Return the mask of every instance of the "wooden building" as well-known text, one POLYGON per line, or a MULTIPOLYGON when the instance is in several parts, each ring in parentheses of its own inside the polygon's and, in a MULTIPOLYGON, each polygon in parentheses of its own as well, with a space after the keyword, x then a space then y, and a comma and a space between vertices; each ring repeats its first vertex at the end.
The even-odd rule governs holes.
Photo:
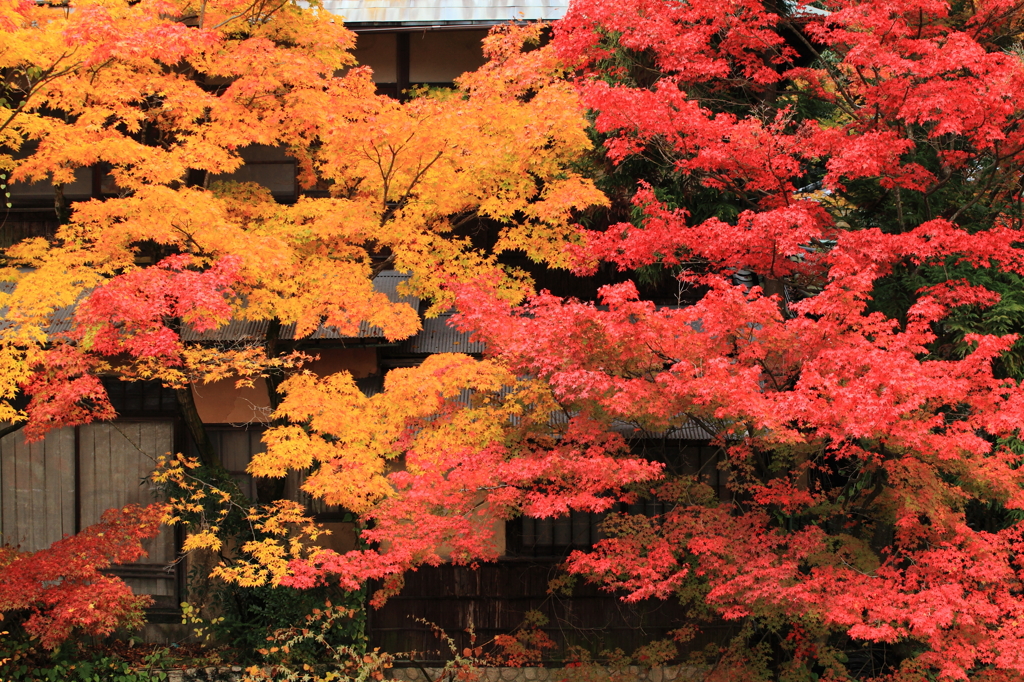
POLYGON ((359 62, 372 68, 379 92, 401 97, 404 91, 416 86, 447 87, 462 73, 476 69, 484 63, 481 42, 491 27, 511 22, 556 20, 564 14, 568 3, 564 0, 412 0, 398 3, 387 0, 325 0, 325 9, 344 18, 345 24, 357 33, 356 57, 359 62))
MULTIPOLYGON (((409 575, 404 591, 369 618, 371 644, 392 651, 419 651, 421 660, 442 660, 448 656, 426 623, 442 627, 461 647, 469 644, 471 630, 480 642, 517 629, 528 610, 540 610, 549 618, 548 632, 559 648, 550 655, 559 660, 570 646, 631 648, 680 625, 680 608, 669 603, 628 605, 591 587, 579 588, 568 598, 548 589, 568 551, 587 548, 600 536, 598 515, 575 513, 558 519, 519 519, 506 525, 504 558, 475 570, 456 566, 425 567, 409 575)), ((35 551, 98 520, 105 508, 152 501, 154 492, 146 478, 161 454, 194 450, 172 391, 148 382, 124 383, 115 379, 106 383, 119 417, 116 421, 55 430, 39 443, 27 444, 19 432, 0 439, 0 531, 4 543, 35 551)), ((484 63, 480 43, 491 26, 512 21, 554 20, 565 12, 564 2, 541 0, 407 0, 325 0, 325 8, 342 17, 357 34, 356 58, 372 68, 379 92, 400 98, 412 86, 449 87, 457 76, 484 63)), ((447 325, 447 315, 424 321, 423 331, 402 343, 388 343, 379 331, 365 325, 356 337, 343 337, 324 329, 297 345, 320 356, 310 369, 322 375, 347 369, 371 395, 390 369, 415 365, 434 352, 482 353, 483 347, 447 325)), ((256 484, 244 470, 253 454, 264 448, 260 438, 271 410, 266 385, 237 390, 231 380, 193 388, 196 406, 222 462, 251 497, 256 498, 256 484)), ((155 596, 151 621, 180 622, 179 604, 185 598, 188 564, 177 555, 182 539, 178 530, 166 529, 149 544, 149 558, 116 570, 135 590, 155 596)), ((51 184, 11 185, 12 207, 3 223, 0 241, 5 246, 29 236, 52 236, 58 225, 51 184)), ((277 148, 254 146, 241 151, 246 165, 221 179, 256 182, 269 188, 278 201, 291 203, 300 196, 294 160, 277 148)), ((637 445, 662 448, 680 466, 705 473, 712 485, 719 485, 715 451, 705 446, 706 435, 681 433, 637 445)), ((83 168, 63 191, 68 201, 102 198, 116 191, 103 168, 83 168)), ((206 334, 186 333, 182 338, 195 344, 262 340, 266 331, 259 323, 235 322, 206 334)), ((590 298, 600 281, 568 281, 563 274, 538 272, 544 286, 556 293, 590 298)), ((405 275, 384 271, 374 284, 393 301, 403 301, 418 310, 420 301, 399 296, 397 286, 405 275)), ((344 525, 326 509, 310 507, 333 530, 340 549, 349 543, 344 525)), ((284 329, 282 341, 294 341, 284 329)))

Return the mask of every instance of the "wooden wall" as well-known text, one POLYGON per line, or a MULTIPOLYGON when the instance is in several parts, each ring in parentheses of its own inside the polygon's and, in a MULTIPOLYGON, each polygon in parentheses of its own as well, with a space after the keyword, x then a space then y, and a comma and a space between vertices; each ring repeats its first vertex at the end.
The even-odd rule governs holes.
POLYGON ((417 652, 416 659, 422 661, 443 661, 452 658, 446 644, 437 638, 430 624, 438 626, 453 639, 458 652, 471 645, 469 630, 476 634, 475 645, 485 645, 499 634, 510 634, 522 625, 527 611, 538 610, 550 621, 543 629, 556 644, 556 648, 547 652, 546 659, 560 662, 570 655, 569 647, 578 646, 595 653, 619 647, 629 653, 654 639, 663 637, 686 622, 684 609, 677 602, 656 600, 628 604, 592 585, 577 584, 570 597, 555 593, 548 588, 552 579, 564 574, 557 560, 504 560, 473 568, 448 564, 435 567, 426 566, 407 574, 405 588, 378 610, 370 609, 368 627, 371 647, 393 652, 417 652))
POLYGON ((76 532, 75 447, 75 433, 72 427, 50 432, 43 441, 27 444, 20 431, 0 439, 0 531, 3 543, 18 546, 27 551, 33 551, 47 547, 53 542, 76 532))
POLYGON ((254 453, 265 452, 266 448, 261 439, 264 429, 257 424, 249 428, 227 428, 207 427, 207 431, 216 450, 220 454, 222 466, 230 473, 242 492, 251 500, 257 500, 257 489, 253 478, 246 470, 254 453))
MULTIPOLYGON (((52 431, 40 442, 27 444, 21 431, 0 439, 0 530, 3 542, 30 552, 45 548, 55 541, 99 521, 104 511, 133 503, 143 505, 156 501, 155 490, 147 477, 155 467, 157 458, 174 450, 174 423, 170 421, 120 421, 111 423, 99 423, 52 431)), ((154 595, 157 611, 176 611, 178 603, 178 578, 173 564, 176 554, 174 529, 165 527, 158 536, 144 543, 149 555, 131 565, 114 568, 111 573, 122 576, 137 593, 154 595)))
MULTIPOLYGON (((510 634, 522 625, 528 610, 540 611, 549 621, 543 629, 557 645, 545 658, 555 662, 571 659, 573 646, 594 654, 619 648, 629 655, 639 647, 666 636, 671 631, 689 623, 685 608, 675 599, 627 603, 580 578, 568 596, 550 588, 552 579, 564 577, 563 559, 574 549, 586 549, 602 537, 599 524, 604 515, 576 512, 554 519, 516 519, 508 523, 507 555, 495 563, 483 563, 477 568, 449 565, 427 566, 407 574, 404 589, 378 610, 371 610, 369 621, 370 643, 387 651, 416 651, 420 661, 442 661, 452 656, 428 623, 438 626, 454 640, 457 652, 471 645, 469 629, 476 634, 475 646, 485 644, 499 634, 510 634)), ((727 472, 719 469, 724 457, 721 449, 696 441, 663 439, 634 442, 633 450, 652 460, 664 462, 669 473, 698 476, 724 500, 730 497, 727 472)), ((687 645, 687 650, 696 651, 711 643, 725 642, 734 626, 723 622, 701 625, 701 634, 687 645)), ((652 498, 618 506, 614 511, 653 516, 668 511, 664 503, 652 498)))

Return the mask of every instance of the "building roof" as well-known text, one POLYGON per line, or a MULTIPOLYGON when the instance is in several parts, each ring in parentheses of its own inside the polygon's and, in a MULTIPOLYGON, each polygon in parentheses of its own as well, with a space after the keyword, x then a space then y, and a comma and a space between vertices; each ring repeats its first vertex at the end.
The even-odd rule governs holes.
MULTIPOLYGON (((50 323, 44 329, 49 337, 64 335, 72 330, 76 306, 75 304, 57 309, 50 314, 50 323)), ((8 309, 7 306, 0 308, 0 329, 9 328, 12 323, 6 320, 8 309)), ((0 285, 0 292, 10 294, 15 291, 16 283, 12 281, 2 281, 0 285)), ((86 296, 88 292, 84 292, 79 298, 79 301, 86 296)))
MULTIPOLYGON (((323 0, 323 7, 331 13, 343 17, 345 23, 356 28, 364 25, 425 26, 441 27, 447 25, 457 26, 461 24, 492 25, 515 21, 552 21, 562 18, 568 7, 568 0, 323 0)), ((828 11, 798 0, 786 0, 785 4, 793 16, 800 18, 830 15, 828 11)))
POLYGON ((384 24, 407 26, 457 25, 462 24, 492 25, 515 21, 555 20, 563 17, 568 5, 568 0, 324 0, 323 7, 333 14, 341 16, 347 25, 384 24))
POLYGON ((400 350, 412 354, 454 353, 476 354, 482 353, 486 347, 483 342, 470 340, 471 334, 459 331, 448 324, 453 314, 449 312, 423 321, 423 328, 419 333, 403 342, 400 350))
MULTIPOLYGON (((181 334, 182 340, 188 342, 215 342, 264 341, 269 325, 269 320, 250 320, 233 319, 228 324, 213 330, 201 333, 187 327, 181 334)), ((383 271, 373 279, 374 290, 386 294, 391 303, 406 303, 418 312, 420 302, 418 298, 400 295, 397 287, 411 275, 390 271, 383 271)), ((342 336, 335 327, 322 325, 305 339, 311 340, 335 340, 348 338, 375 339, 384 337, 383 330, 364 321, 360 323, 358 335, 354 337, 342 336)), ((281 340, 295 340, 295 323, 281 326, 280 335, 281 340)))
MULTIPOLYGON (((241 341, 264 342, 269 325, 269 320, 256 320, 232 319, 229 323, 216 329, 200 333, 187 326, 181 331, 181 340, 187 342, 236 342, 241 341)), ((411 276, 390 270, 379 274, 373 281, 375 290, 385 294, 392 303, 406 303, 418 312, 420 303, 418 298, 400 295, 398 289, 399 284, 411 276)), ((306 338, 310 340, 374 339, 384 338, 383 330, 364 321, 360 323, 358 336, 342 336, 335 327, 322 325, 306 338)), ((51 315, 50 323, 45 329, 50 338, 66 334, 72 330, 76 305, 56 309, 51 315)), ((295 336, 295 323, 282 326, 279 337, 283 340, 293 340, 295 336)), ((13 281, 0 282, 0 292, 12 293, 16 287, 13 281)), ((0 308, 0 329, 5 324, 6 308, 0 308)), ((90 293, 84 292, 79 300, 90 293)))

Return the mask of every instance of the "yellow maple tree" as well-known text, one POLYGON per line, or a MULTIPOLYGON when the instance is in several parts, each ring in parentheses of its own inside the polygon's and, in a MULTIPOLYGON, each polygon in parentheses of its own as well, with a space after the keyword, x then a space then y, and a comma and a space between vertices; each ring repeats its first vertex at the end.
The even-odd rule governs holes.
POLYGON ((453 91, 419 92, 404 103, 376 94, 369 70, 353 64, 353 34, 315 3, 80 0, 59 8, 5 0, 0 18, 0 67, 6 75, 0 107, 0 168, 19 182, 53 182, 63 224, 53 240, 31 239, 8 248, 1 277, 13 283, 2 296, 8 323, 0 335, 0 419, 29 422, 35 436, 49 427, 112 413, 78 408, 101 389, 75 380, 104 373, 163 381, 173 386, 232 375, 250 378, 270 373, 278 382, 297 361, 278 358, 273 339, 230 349, 191 348, 178 337, 184 325, 207 331, 234 319, 269 322, 270 337, 289 324, 299 339, 326 325, 344 335, 369 322, 391 341, 409 337, 420 328, 417 312, 373 289, 373 277, 386 268, 411 273, 404 293, 430 299, 434 313, 450 306, 449 284, 491 274, 503 296, 515 300, 530 290, 527 277, 498 263, 497 254, 510 249, 562 265, 561 246, 571 233, 573 211, 605 200, 592 184, 570 169, 571 161, 589 144, 576 92, 558 79, 558 67, 548 50, 519 51, 524 41, 538 41, 539 26, 499 31, 488 40, 489 65, 464 77, 453 91), (282 148, 297 161, 300 185, 321 190, 284 205, 259 185, 215 181, 241 167, 243 151, 254 144, 282 148), (111 195, 68 206, 61 194, 77 170, 98 165, 110 175, 111 195), (487 253, 478 248, 459 226, 482 219, 496 231, 497 247, 487 253), (74 331, 66 339, 47 333, 56 312, 79 301, 74 331), (137 263, 142 245, 166 260, 157 268, 137 263), (34 406, 18 410, 12 401, 24 389, 33 394, 34 406), (78 386, 65 396, 60 386, 78 386))
MULTIPOLYGON (((563 246, 576 239, 575 214, 606 199, 573 165, 590 144, 582 104, 549 48, 539 48, 540 25, 496 29, 485 42, 486 66, 459 79, 453 90, 417 90, 402 102, 376 94, 371 72, 353 60, 354 35, 317 3, 219 0, 73 0, 61 7, 0 0, 0 171, 18 183, 52 183, 60 226, 53 239, 27 239, 4 250, 0 304, 8 311, 0 331, 0 420, 24 425, 34 439, 53 427, 115 417, 99 376, 157 380, 174 388, 204 463, 218 466, 187 385, 205 381, 266 379, 276 422, 266 437, 269 452, 251 463, 253 476, 278 476, 313 467, 302 486, 309 496, 361 513, 392 509, 395 553, 386 561, 363 557, 395 574, 411 562, 480 553, 459 541, 464 525, 438 522, 449 510, 429 514, 434 530, 426 542, 402 540, 415 510, 403 506, 416 482, 392 480, 397 465, 424 482, 453 465, 441 452, 488 446, 515 417, 522 426, 527 402, 546 419, 546 393, 528 382, 508 394, 516 379, 496 365, 450 355, 430 359, 422 368, 393 372, 385 396, 363 397, 347 373, 321 378, 301 371, 305 356, 286 352, 282 328, 299 340, 327 327, 346 337, 371 324, 390 342, 410 337, 421 328, 417 310, 374 289, 374 278, 387 269, 410 274, 400 292, 429 302, 428 316, 450 308, 456 284, 484 279, 497 298, 516 303, 533 289, 528 275, 498 262, 507 250, 560 267, 568 266, 563 246), (242 167, 247 150, 275 148, 294 159, 302 192, 293 203, 280 203, 266 187, 227 180, 242 167), (224 344, 189 344, 182 334, 211 332, 235 319, 259 325, 266 337, 224 344), (86 169, 103 182, 102 196, 71 204, 63 192, 86 169), (432 422, 466 389, 490 396, 491 402, 432 422), (70 331, 54 332, 53 323, 73 309, 70 331), (411 444, 409 429, 431 422, 411 444), (424 401, 424 386, 439 397, 424 401)), ((186 550, 223 547, 221 532, 228 514, 240 514, 253 534, 241 548, 252 560, 218 568, 219 576, 246 585, 281 583, 297 558, 314 559, 318 534, 297 502, 283 500, 241 511, 226 474, 213 484, 194 473, 201 462, 172 459, 156 476, 158 483, 180 492, 172 501, 172 522, 194 521, 186 550)), ((476 494, 467 488, 459 503, 465 523, 483 525, 476 494)))

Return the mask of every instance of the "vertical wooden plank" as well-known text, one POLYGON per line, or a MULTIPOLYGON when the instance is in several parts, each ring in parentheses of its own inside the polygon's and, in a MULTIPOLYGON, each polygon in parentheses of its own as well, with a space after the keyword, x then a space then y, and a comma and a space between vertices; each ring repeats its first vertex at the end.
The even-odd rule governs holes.
POLYGON ((114 476, 113 461, 116 457, 114 450, 116 446, 111 440, 111 431, 108 425, 94 425, 95 445, 94 455, 96 459, 96 487, 92 512, 93 522, 98 521, 105 510, 114 506, 115 490, 119 482, 114 476))
POLYGON ((18 439, 16 443, 15 456, 15 488, 17 510, 16 519, 15 544, 19 545, 25 550, 35 549, 31 545, 28 523, 31 518, 32 511, 31 504, 31 462, 30 449, 23 439, 18 439))
POLYGON ((137 503, 139 498, 137 481, 135 474, 136 468, 137 450, 134 445, 137 441, 138 423, 111 425, 111 440, 117 444, 116 450, 117 456, 115 464, 119 475, 119 482, 116 506, 120 507, 130 503, 137 503))
POLYGON ((141 440, 142 424, 138 423, 122 424, 117 432, 120 437, 123 477, 123 504, 146 504, 149 500, 144 500, 140 483, 140 478, 138 474, 139 461, 144 455, 140 452, 142 444, 141 440))
POLYGON ((60 429, 58 441, 59 457, 58 470, 61 483, 60 503, 61 507, 61 526, 59 531, 60 537, 76 533, 75 523, 75 429, 71 427, 60 429))
POLYGON ((681 472, 685 475, 695 475, 699 473, 700 465, 700 448, 689 445, 684 445, 681 449, 681 455, 683 464, 681 472))
POLYGON ((143 383, 143 394, 142 396, 143 410, 151 412, 159 409, 160 405, 160 399, 161 387, 159 382, 152 381, 143 383))
MULTIPOLYGON (((141 426, 140 431, 140 447, 143 452, 139 455, 137 472, 140 479, 140 496, 145 504, 149 504, 155 501, 155 487, 148 481, 148 477, 156 465, 157 457, 167 451, 167 447, 173 437, 168 424, 154 423, 149 423, 141 426)), ((170 560, 169 548, 173 546, 173 530, 164 527, 147 549, 149 556, 146 561, 152 563, 165 563, 170 560)))
MULTIPOLYGON (((174 452, 174 425, 169 422, 163 422, 155 425, 158 429, 154 432, 156 441, 153 451, 157 456, 174 452)), ((164 563, 171 563, 175 558, 175 529, 171 527, 165 527, 161 533, 162 537, 159 562, 164 563)), ((170 596, 175 594, 175 584, 173 571, 167 574, 163 594, 170 596)), ((155 485, 151 485, 151 490, 155 493, 155 485)))
MULTIPOLYGON (((155 424, 157 428, 154 433, 154 452, 157 456, 170 453, 174 448, 174 432, 173 425, 168 422, 155 424)), ((162 539, 160 547, 159 562, 168 563, 174 560, 175 552, 174 529, 167 527, 162 530, 162 539)), ((160 594, 173 595, 174 591, 173 572, 164 583, 164 591, 160 594)), ((155 485, 151 489, 155 493, 155 485)))
POLYGON ((26 445, 29 459, 29 478, 26 493, 28 500, 29 516, 22 522, 25 524, 27 541, 26 549, 33 551, 43 548, 45 539, 43 533, 46 523, 46 509, 43 494, 45 486, 45 473, 42 448, 43 442, 37 442, 26 445))
POLYGON ((25 551, 33 551, 47 547, 64 535, 63 502, 66 488, 71 484, 62 460, 67 454, 63 451, 67 436, 61 431, 52 431, 43 441, 32 444, 25 443, 23 432, 10 433, 0 444, 0 475, 3 481, 3 493, 0 505, 0 530, 3 534, 3 542, 18 545, 25 551))
POLYGON ((553 520, 550 518, 543 518, 541 519, 535 519, 534 529, 535 535, 535 542, 538 549, 549 549, 553 543, 553 520))
POLYGON ((535 528, 535 521, 532 517, 524 516, 521 519, 521 544, 523 550, 528 550, 531 554, 535 550, 537 543, 537 538, 535 528))
POLYGON ((8 437, 5 447, 5 456, 6 460, 4 478, 6 482, 8 499, 4 508, 4 542, 10 545, 17 545, 18 541, 17 534, 17 506, 19 499, 17 492, 17 442, 20 434, 16 433, 8 437))
POLYGON ((7 458, 6 437, 0 440, 0 546, 6 543, 5 523, 6 511, 6 501, 10 494, 5 494, 5 488, 4 484, 6 480, 5 471, 7 458))
POLYGON ((30 494, 31 516, 28 520, 30 546, 32 550, 42 549, 48 546, 46 534, 46 529, 50 521, 50 511, 47 507, 46 490, 45 447, 45 441, 38 441, 29 445, 28 449, 30 454, 31 468, 31 485, 30 494))
POLYGON ((586 512, 581 512, 575 511, 570 513, 572 528, 572 545, 579 547, 589 546, 591 543, 591 535, 590 531, 591 523, 591 514, 586 512))
POLYGON ((64 493, 69 484, 68 475, 70 471, 64 460, 69 454, 66 449, 68 443, 67 434, 70 429, 65 428, 50 431, 42 442, 38 443, 43 469, 41 481, 42 488, 38 498, 40 504, 44 505, 45 511, 39 516, 40 530, 40 543, 46 547, 63 537, 65 524, 64 493))
POLYGON ((83 527, 81 521, 82 501, 81 480, 82 472, 81 441, 81 432, 80 427, 75 426, 73 436, 73 469, 74 491, 73 495, 74 515, 73 524, 75 533, 80 532, 83 527))
POLYGON ((88 525, 87 508, 94 490, 94 460, 92 442, 92 432, 88 426, 80 426, 77 430, 77 498, 78 526, 80 531, 88 525))
POLYGON ((106 428, 110 445, 110 457, 109 464, 111 487, 111 493, 108 499, 107 508, 121 507, 128 502, 127 490, 129 483, 126 468, 128 447, 123 431, 131 431, 131 424, 107 425, 106 428))
POLYGON ((595 543, 600 540, 606 538, 601 530, 601 523, 607 518, 608 512, 590 513, 590 521, 591 525, 590 530, 590 540, 591 544, 595 543))
POLYGON ((718 494, 720 501, 728 501, 731 497, 731 492, 728 487, 729 477, 728 469, 724 470, 720 467, 726 460, 727 455, 719 448, 714 448, 708 447, 708 449, 713 451, 713 458, 716 475, 716 481, 718 494))
MULTIPOLYGON (((249 437, 249 448, 246 463, 246 470, 252 458, 255 454, 266 452, 266 445, 262 442, 262 438, 264 431, 263 429, 253 429, 248 431, 249 437)), ((252 475, 247 474, 247 479, 249 487, 249 498, 255 500, 257 495, 257 487, 255 479, 252 475)))
POLYGON ((141 584, 144 580, 136 578, 123 578, 125 584, 131 588, 133 593, 138 594, 144 594, 147 593, 141 590, 141 584))
POLYGON ((118 443, 112 437, 112 429, 107 425, 97 425, 96 429, 97 485, 97 500, 94 510, 94 516, 96 520, 101 519, 104 511, 115 506, 119 497, 118 491, 122 483, 116 462, 119 458, 118 454, 118 443))
POLYGON ((101 439, 102 432, 99 425, 92 424, 82 428, 85 434, 84 439, 88 441, 86 456, 89 463, 86 467, 90 470, 88 487, 83 486, 83 494, 82 526, 86 527, 98 521, 98 509, 103 503, 104 488, 110 483, 105 468, 106 463, 102 454, 104 450, 101 439))
MULTIPOLYGON (((131 502, 144 506, 155 502, 153 490, 148 480, 149 475, 155 466, 157 444, 156 439, 159 424, 147 423, 138 423, 133 431, 132 437, 136 446, 130 450, 129 469, 133 472, 129 483, 131 494, 131 502)), ((157 536, 144 542, 144 547, 148 556, 139 559, 139 563, 163 563, 165 560, 162 549, 169 529, 163 528, 157 536)), ((147 580, 140 588, 147 594, 155 594, 156 581, 147 580)))
MULTIPOLYGON (((153 487, 148 482, 149 475, 155 466, 157 456, 166 452, 173 443, 173 428, 169 423, 151 422, 147 423, 136 423, 121 429, 121 444, 126 462, 125 467, 129 473, 125 478, 125 502, 145 505, 154 502, 153 487)), ((146 558, 140 559, 140 563, 166 563, 173 555, 173 530, 164 528, 157 537, 146 541, 144 546, 148 554, 146 558)), ((155 589, 156 583, 146 583, 146 590, 155 589)))
POLYGON ((234 472, 244 471, 247 465, 248 453, 248 433, 244 431, 233 430, 229 431, 220 431, 221 448, 220 453, 224 467, 229 471, 234 472))
POLYGON ((108 469, 109 449, 104 438, 106 434, 98 424, 89 426, 91 445, 91 454, 93 474, 93 486, 86 503, 86 513, 82 525, 87 526, 98 521, 101 513, 101 509, 105 504, 105 496, 110 482, 108 469))
POLYGON ((84 528, 91 524, 93 515, 92 508, 95 501, 96 487, 95 428, 91 425, 79 427, 79 509, 80 527, 84 528))
POLYGON ((146 505, 154 502, 153 491, 148 479, 149 475, 155 466, 156 451, 156 440, 158 425, 150 423, 139 424, 137 445, 140 451, 135 453, 134 479, 139 504, 146 505))
POLYGON ((33 551, 47 547, 45 532, 45 528, 47 524, 47 513, 45 495, 45 480, 44 441, 38 441, 27 445, 30 465, 29 469, 30 480, 27 492, 31 514, 25 521, 28 540, 28 548, 33 551))
POLYGON ((88 526, 98 521, 98 508, 103 502, 104 491, 109 482, 105 469, 105 462, 103 458, 104 449, 101 442, 101 427, 95 423, 80 427, 80 456, 82 469, 80 474, 82 486, 81 496, 81 524, 83 528, 88 526))
POLYGON ((41 444, 44 470, 44 480, 43 494, 38 496, 44 500, 45 508, 45 524, 43 533, 48 544, 60 538, 60 530, 62 526, 61 487, 62 482, 59 470, 60 459, 59 444, 59 432, 50 432, 41 444))
POLYGON ((242 492, 250 498, 254 497, 254 491, 251 477, 245 473, 250 459, 250 432, 243 430, 228 430, 219 432, 220 447, 219 451, 224 467, 229 471, 242 492))
POLYGON ((16 545, 17 512, 16 475, 15 467, 17 454, 15 446, 20 433, 13 433, 0 440, 0 479, 3 483, 4 493, 0 501, 0 531, 3 535, 2 542, 6 544, 16 545))

